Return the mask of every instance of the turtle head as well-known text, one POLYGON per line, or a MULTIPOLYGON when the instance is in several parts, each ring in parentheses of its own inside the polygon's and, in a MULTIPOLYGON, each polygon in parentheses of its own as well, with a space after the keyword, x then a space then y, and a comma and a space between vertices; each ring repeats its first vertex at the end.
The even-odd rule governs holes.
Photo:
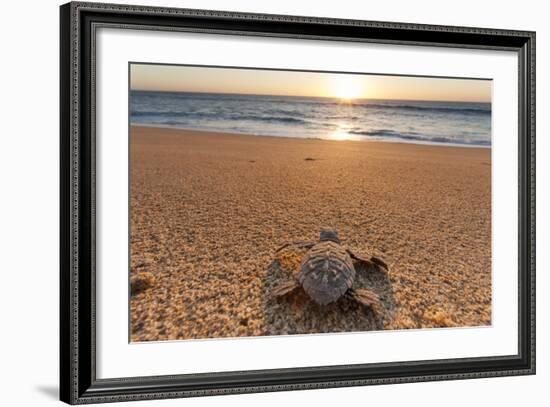
POLYGON ((337 231, 333 229, 326 228, 321 230, 320 235, 320 241, 332 241, 339 244, 340 240, 337 231))

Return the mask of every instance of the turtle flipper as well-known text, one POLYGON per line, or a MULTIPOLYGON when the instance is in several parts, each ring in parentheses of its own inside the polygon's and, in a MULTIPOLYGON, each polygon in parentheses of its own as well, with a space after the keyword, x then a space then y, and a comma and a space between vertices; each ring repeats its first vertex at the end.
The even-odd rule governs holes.
POLYGON ((371 307, 375 313, 379 313, 381 306, 380 300, 378 295, 372 291, 367 289, 350 289, 347 294, 354 300, 358 302, 363 305, 371 307))
POLYGON ((287 242, 280 246, 280 247, 275 251, 278 252, 290 246, 293 246, 299 248, 305 248, 309 249, 315 245, 315 243, 306 241, 290 241, 292 242, 287 242))
POLYGON ((373 255, 370 259, 372 262, 379 266, 387 271, 389 269, 387 264, 383 260, 378 257, 374 256, 373 255))
POLYGON ((299 286, 298 282, 295 280, 288 280, 276 286, 272 291, 272 295, 276 297, 279 297, 287 294, 298 288, 299 286))
POLYGON ((386 263, 381 259, 375 256, 368 258, 356 255, 350 250, 348 249, 347 251, 351 258, 356 261, 356 262, 361 263, 369 267, 376 267, 381 270, 384 271, 388 271, 388 267, 386 263))

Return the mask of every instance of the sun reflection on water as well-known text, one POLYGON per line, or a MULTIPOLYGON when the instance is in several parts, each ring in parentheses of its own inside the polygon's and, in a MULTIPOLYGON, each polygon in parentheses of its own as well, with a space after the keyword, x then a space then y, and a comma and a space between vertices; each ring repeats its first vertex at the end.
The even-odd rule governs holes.
POLYGON ((329 134, 328 139, 333 140, 357 140, 360 138, 356 135, 349 132, 353 130, 353 127, 348 123, 343 122, 338 124, 336 128, 329 134))

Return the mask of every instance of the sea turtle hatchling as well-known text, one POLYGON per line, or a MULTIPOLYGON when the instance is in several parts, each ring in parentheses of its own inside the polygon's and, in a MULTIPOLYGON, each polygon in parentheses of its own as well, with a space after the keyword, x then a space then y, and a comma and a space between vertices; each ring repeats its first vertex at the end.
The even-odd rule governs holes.
POLYGON ((323 229, 320 233, 320 241, 316 243, 306 242, 294 242, 286 243, 277 250, 278 252, 290 246, 305 248, 309 249, 304 256, 300 265, 300 270, 296 278, 284 282, 273 288, 272 295, 277 297, 285 295, 298 288, 302 287, 309 297, 318 304, 323 306, 335 302, 341 297, 346 296, 366 306, 370 306, 376 311, 379 307, 380 303, 378 295, 370 290, 362 288, 352 289, 356 274, 355 261, 356 265, 363 264, 372 267, 376 267, 382 271, 387 271, 388 267, 382 259, 375 257, 366 258, 358 256, 342 246, 337 231, 330 229, 323 229))

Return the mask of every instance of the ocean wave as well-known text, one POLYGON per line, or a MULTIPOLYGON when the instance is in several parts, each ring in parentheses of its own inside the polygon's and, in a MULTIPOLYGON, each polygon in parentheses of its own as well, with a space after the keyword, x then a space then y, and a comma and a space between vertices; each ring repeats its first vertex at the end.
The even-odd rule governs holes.
POLYGON ((352 130, 348 133, 367 137, 390 138, 401 139, 407 141, 413 141, 431 143, 448 143, 468 145, 491 146, 491 140, 469 140, 462 138, 455 138, 439 136, 420 135, 419 133, 411 132, 407 134, 402 133, 386 129, 378 129, 380 130, 364 131, 360 131, 352 130))
MULTIPOLYGON (((435 102, 397 101, 390 103, 374 99, 369 100, 361 99, 355 100, 348 104, 343 104, 339 99, 331 98, 309 97, 294 97, 259 95, 217 94, 199 93, 163 92, 136 91, 132 91, 133 94, 148 98, 164 98, 168 97, 173 99, 189 101, 193 99, 204 101, 248 103, 271 103, 277 105, 286 105, 290 103, 300 105, 323 106, 344 106, 383 109, 396 109, 412 111, 427 111, 447 113, 479 114, 486 115, 491 115, 491 103, 479 103, 478 106, 473 106, 473 103, 451 102, 435 102)), ((282 109, 274 109, 275 112, 292 115, 301 113, 282 109)))
POLYGON ((149 111, 132 111, 131 116, 135 118, 151 117, 164 118, 168 121, 170 119, 188 119, 192 120, 209 119, 213 118, 228 121, 248 121, 271 122, 294 124, 310 124, 308 120, 302 118, 289 116, 252 115, 234 114, 222 114, 218 112, 192 112, 170 111, 159 112, 149 111))
POLYGON ((130 122, 136 123, 187 128, 231 131, 253 134, 267 134, 286 137, 313 137, 328 138, 347 133, 350 138, 366 140, 370 138, 427 143, 447 143, 486 146, 491 146, 491 105, 487 103, 421 102, 394 100, 356 100, 346 105, 336 99, 308 98, 244 95, 132 92, 130 102, 130 122))
POLYGON ((426 106, 403 104, 390 105, 388 104, 379 104, 368 103, 359 105, 368 108, 391 109, 395 109, 413 111, 424 111, 435 112, 450 113, 471 114, 475 114, 490 115, 492 110, 484 108, 458 107, 434 106, 426 106))
POLYGON ((295 117, 285 116, 267 116, 245 115, 240 116, 235 116, 227 117, 224 119, 239 120, 259 121, 272 122, 286 123, 301 124, 305 124, 309 123, 308 120, 303 119, 295 117))

